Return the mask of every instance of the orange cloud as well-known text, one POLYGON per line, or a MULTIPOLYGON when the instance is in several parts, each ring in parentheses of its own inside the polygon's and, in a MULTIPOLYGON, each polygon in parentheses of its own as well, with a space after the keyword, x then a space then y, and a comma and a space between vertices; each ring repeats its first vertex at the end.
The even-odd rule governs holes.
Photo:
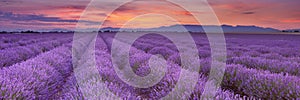
MULTIPOLYGON (((154 2, 136 1, 132 2, 124 5, 115 10, 108 18, 104 24, 104 26, 122 27, 126 22, 137 16, 148 14, 150 13, 155 14, 160 14, 168 16, 178 20, 176 21, 182 24, 197 24, 197 22, 194 18, 190 12, 186 11, 182 8, 177 5, 171 3, 166 1, 159 1, 159 0, 154 2)), ((134 23, 140 23, 133 26, 131 24, 131 27, 148 27, 156 25, 156 27, 159 26, 168 25, 172 25, 177 22, 169 20, 162 16, 154 16, 152 17, 144 17, 143 19, 135 20, 136 22, 134 23), (148 24, 151 23, 153 24, 148 24), (159 24, 154 24, 157 23, 159 24)))
POLYGON ((283 20, 282 22, 289 23, 300 23, 300 19, 285 19, 287 20, 283 20))

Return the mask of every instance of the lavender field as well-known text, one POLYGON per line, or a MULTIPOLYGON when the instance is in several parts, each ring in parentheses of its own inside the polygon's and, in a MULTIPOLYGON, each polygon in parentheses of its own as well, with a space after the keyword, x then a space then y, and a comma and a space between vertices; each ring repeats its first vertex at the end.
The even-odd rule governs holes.
MULTIPOLYGON (((40 99, 44 100, 51 99, 57 100, 58 99, 76 100, 89 99, 114 99, 114 97, 127 100, 158 99, 165 97, 173 90, 180 77, 180 72, 183 68, 179 51, 175 44, 166 37, 154 33, 142 36, 133 43, 129 53, 129 62, 133 72, 140 77, 146 76, 151 73, 151 69, 148 63, 152 55, 159 55, 166 60, 166 70, 165 74, 157 84, 148 88, 138 88, 125 83, 116 73, 113 67, 111 51, 113 41, 118 41, 124 43, 124 45, 131 45, 125 40, 131 37, 120 39, 114 37, 116 33, 99 33, 96 39, 95 46, 95 58, 97 71, 101 77, 100 79, 92 77, 84 81, 87 83, 96 81, 100 82, 93 84, 89 84, 84 87, 79 88, 74 73, 73 59, 72 52, 73 34, 57 34, 0 34, 0 99, 40 99), (87 94, 86 90, 102 95, 87 94), (106 92, 104 88, 108 89, 114 96, 106 92), (80 89, 85 88, 85 90, 80 89)), ((300 35, 289 35, 237 34, 225 34, 227 52, 226 67, 221 84, 221 88, 217 89, 216 94, 213 98, 220 100, 242 100, 246 99, 287 100, 300 99, 300 35)), ((191 94, 184 97, 179 93, 177 98, 181 98, 193 100, 199 100, 204 90, 206 82, 210 73, 211 65, 211 50, 208 38, 205 34, 193 33, 191 35, 198 51, 195 56, 200 58, 199 62, 200 66, 199 77, 195 79, 197 83, 191 94)), ((186 53, 192 47, 188 44, 185 44, 186 53)), ((184 83, 190 83, 187 79, 184 83)), ((191 77, 189 76, 181 76, 182 77, 191 77)))

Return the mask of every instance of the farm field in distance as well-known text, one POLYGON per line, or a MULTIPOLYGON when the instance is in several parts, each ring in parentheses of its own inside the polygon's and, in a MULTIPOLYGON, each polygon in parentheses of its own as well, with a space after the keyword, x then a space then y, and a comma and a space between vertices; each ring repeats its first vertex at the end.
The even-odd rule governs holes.
MULTIPOLYGON (((276 34, 269 35, 265 34, 225 34, 226 46, 226 67, 221 85, 221 88, 217 89, 215 98, 219 100, 260 99, 300 99, 300 35, 276 34)), ((88 99, 84 96, 88 96, 99 99, 99 95, 87 94, 79 89, 74 73, 74 69, 72 59, 72 44, 74 33, 68 33, 62 34, 54 33, 46 34, 0 34, 0 98, 27 99, 88 99)), ((113 94, 122 99, 127 99, 131 100, 140 99, 159 99, 169 94, 174 88, 178 82, 182 63, 179 51, 174 43, 166 37, 154 33, 145 35, 137 39, 132 45, 126 42, 126 38, 122 39, 114 39, 115 33, 99 33, 96 39, 95 46, 95 55, 96 67, 101 79, 90 78, 84 81, 98 81, 102 84, 89 84, 86 88, 96 87, 91 89, 92 92, 95 88, 101 89, 106 88, 113 94), (129 63, 133 72, 140 77, 146 76, 151 73, 151 69, 148 63, 152 55, 160 55, 166 62, 166 73, 158 83, 148 88, 138 88, 125 83, 116 73, 112 64, 111 53, 112 41, 118 41, 131 46, 129 54, 129 63)), ((210 73, 211 63, 211 48, 207 36, 204 34, 192 33, 191 35, 195 43, 198 54, 194 55, 199 57, 200 70, 198 71, 199 77, 196 79, 197 83, 191 94, 184 98, 194 100, 200 99, 205 87, 206 82, 210 73)), ((97 90, 103 99, 111 99, 110 95, 97 90)), ((190 49, 189 44, 186 44, 186 50, 190 49)), ((182 83, 187 83, 190 81, 186 81, 182 83)), ((138 34, 136 33, 127 33, 130 34, 138 34)), ((178 38, 178 42, 182 41, 178 38)))

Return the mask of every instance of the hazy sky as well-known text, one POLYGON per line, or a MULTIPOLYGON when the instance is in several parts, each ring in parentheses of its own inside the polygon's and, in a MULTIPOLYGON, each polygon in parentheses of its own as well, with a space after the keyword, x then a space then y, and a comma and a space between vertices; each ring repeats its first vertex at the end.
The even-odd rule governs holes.
MULTIPOLYGON (((0 30, 20 30, 25 29, 40 30, 63 29, 73 30, 81 14, 89 3, 91 0, 0 0, 0 30)), ((300 0, 207 0, 214 10, 221 24, 236 25, 253 25, 265 27, 270 27, 280 29, 287 29, 300 28, 300 8, 299 10, 300 0)), ((102 2, 94 10, 89 13, 89 17, 83 19, 86 24, 87 28, 93 28, 98 27, 97 21, 105 22, 104 26, 119 27, 123 26, 123 23, 138 15, 148 13, 146 12, 159 13, 164 13, 170 16, 178 17, 177 22, 184 24, 197 24, 190 12, 186 11, 179 6, 172 6, 162 0, 141 0, 128 4, 124 5, 119 8, 105 20, 102 20, 108 15, 110 7, 116 5, 116 2, 111 2, 108 0, 97 0, 102 2)), ((153 15, 146 16, 143 16, 135 19, 132 25, 127 27, 139 28, 163 26, 176 24, 176 22, 165 17, 153 15)), ((190 3, 189 6, 202 6, 201 2, 193 2, 198 0, 191 0, 191 2, 182 1, 182 3, 190 3)), ((207 12, 203 11, 204 12, 192 12, 195 13, 204 14, 207 12)))

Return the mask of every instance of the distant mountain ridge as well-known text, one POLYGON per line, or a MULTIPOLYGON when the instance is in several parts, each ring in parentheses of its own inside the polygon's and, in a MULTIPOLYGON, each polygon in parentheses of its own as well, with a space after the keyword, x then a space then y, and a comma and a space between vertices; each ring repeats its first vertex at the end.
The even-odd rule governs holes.
POLYGON ((245 26, 239 25, 235 26, 227 25, 218 26, 214 25, 178 25, 172 25, 170 26, 164 26, 153 28, 125 28, 119 29, 121 28, 116 28, 108 27, 100 29, 100 31, 104 32, 105 31, 123 31, 130 32, 135 31, 133 32, 140 31, 146 31, 163 32, 187 32, 185 31, 194 32, 205 32, 203 28, 203 27, 211 29, 217 28, 221 27, 225 33, 247 33, 256 32, 261 33, 276 32, 280 32, 282 31, 272 28, 266 28, 255 26, 245 26))

